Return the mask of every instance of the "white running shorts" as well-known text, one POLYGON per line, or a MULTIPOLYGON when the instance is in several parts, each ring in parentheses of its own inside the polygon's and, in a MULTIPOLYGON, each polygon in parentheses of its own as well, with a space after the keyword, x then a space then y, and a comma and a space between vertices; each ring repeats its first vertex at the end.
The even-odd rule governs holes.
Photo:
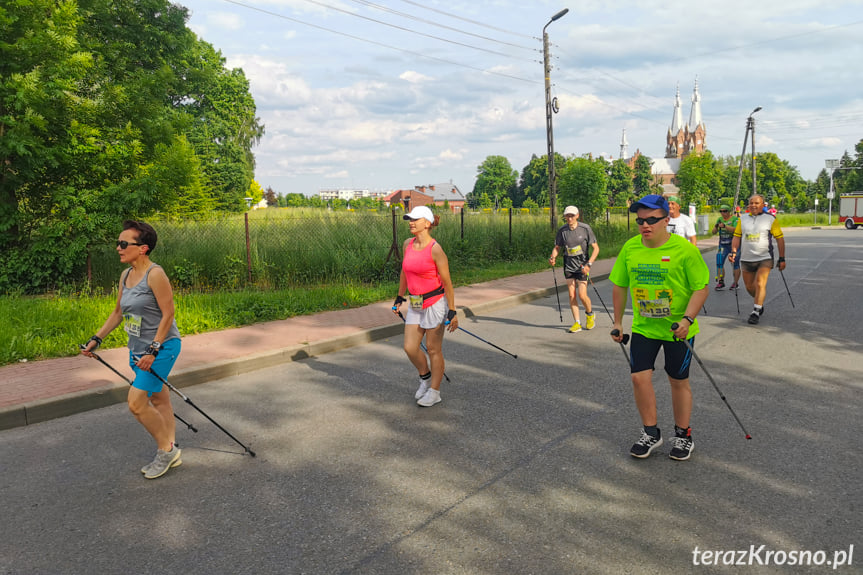
POLYGON ((448 304, 446 296, 442 296, 438 301, 431 306, 420 311, 416 311, 408 306, 406 318, 406 324, 413 325, 418 325, 423 329, 435 329, 445 321, 448 310, 448 304))

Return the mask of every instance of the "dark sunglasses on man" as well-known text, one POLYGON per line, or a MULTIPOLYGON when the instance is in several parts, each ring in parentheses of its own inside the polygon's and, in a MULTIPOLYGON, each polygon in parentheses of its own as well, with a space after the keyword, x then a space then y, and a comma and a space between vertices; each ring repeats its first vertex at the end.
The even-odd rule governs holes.
POLYGON ((645 223, 649 225, 654 225, 659 222, 665 219, 665 215, 661 217, 652 217, 644 218, 636 217, 635 220, 638 225, 641 225, 645 223))

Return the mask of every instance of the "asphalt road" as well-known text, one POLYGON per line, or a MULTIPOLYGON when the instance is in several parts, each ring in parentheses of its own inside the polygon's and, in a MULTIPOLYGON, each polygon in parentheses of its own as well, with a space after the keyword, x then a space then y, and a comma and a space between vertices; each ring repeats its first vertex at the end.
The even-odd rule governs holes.
MULTIPOLYGON (((701 370, 693 364, 695 453, 687 463, 669 460, 667 444, 646 461, 627 455, 639 429, 626 363, 608 334, 611 323, 592 291, 598 322, 595 331, 567 334, 553 297, 463 321, 464 327, 516 355, 516 360, 460 331, 446 338, 447 375, 441 404, 426 410, 414 404, 415 375, 395 338, 184 390, 193 401, 259 454, 253 458, 179 400, 176 411, 199 426, 200 433, 178 430, 184 464, 157 481, 144 480, 138 469, 152 457, 150 440, 121 405, 0 432, 0 574, 176 573, 577 574, 782 573, 863 573, 861 450, 863 338, 863 231, 798 230, 788 235, 787 281, 797 308, 793 309, 778 272, 771 274, 764 318, 758 327, 745 324, 752 300, 742 291, 738 316, 733 292, 711 293, 695 349, 753 438, 749 442, 701 370), (721 565, 731 560, 756 563, 747 567, 721 565)), ((656 376, 661 427, 667 436, 674 430, 661 355, 656 376)), ((611 286, 605 281, 596 284, 606 304, 611 304, 611 286)), ((713 270, 713 251, 704 257, 713 270)))

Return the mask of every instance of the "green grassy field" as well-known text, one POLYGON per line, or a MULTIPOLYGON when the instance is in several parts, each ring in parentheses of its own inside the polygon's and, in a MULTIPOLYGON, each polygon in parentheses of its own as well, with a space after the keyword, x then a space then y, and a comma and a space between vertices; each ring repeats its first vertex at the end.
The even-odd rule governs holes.
MULTIPOLYGON (((247 282, 244 219, 238 218, 199 223, 157 223, 161 241, 152 259, 165 267, 176 289, 175 301, 178 326, 185 336, 329 310, 360 306, 394 298, 397 290, 398 265, 384 263, 392 238, 391 214, 376 214, 314 213, 314 217, 290 217, 267 210, 254 216, 254 232, 253 281, 247 282)), ((97 331, 116 303, 116 283, 122 270, 113 249, 104 249, 96 266, 103 280, 82 288, 65 288, 44 296, 7 295, 0 298, 0 317, 9 318, 0 323, 0 366, 18 361, 75 355, 77 347, 97 331)), ((459 216, 447 216, 434 234, 448 254, 453 281, 458 286, 547 269, 547 260, 555 238, 545 214, 513 216, 512 241, 508 216, 495 215, 466 215, 464 240, 459 216)), ((603 259, 616 256, 623 243, 636 232, 634 222, 627 232, 625 215, 615 214, 611 226, 602 221, 594 225, 603 259)), ((779 215, 782 226, 812 225, 813 214, 779 215)), ((125 346, 124 331, 117 329, 103 342, 105 347, 125 346)), ((399 244, 409 235, 399 219, 397 229, 399 244)), ((712 214, 711 224, 719 214, 712 214)))

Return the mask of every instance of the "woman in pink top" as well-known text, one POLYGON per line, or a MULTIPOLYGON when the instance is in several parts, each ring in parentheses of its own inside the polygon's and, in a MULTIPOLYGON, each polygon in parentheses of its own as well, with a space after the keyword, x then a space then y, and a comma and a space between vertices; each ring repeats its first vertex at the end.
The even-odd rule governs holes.
POLYGON ((407 301, 409 305, 405 322, 404 351, 419 373, 419 387, 415 394, 418 406, 431 407, 441 401, 440 388, 445 366, 442 348, 445 325, 451 333, 458 328, 454 299, 454 292, 450 276, 447 258, 442 248, 430 235, 430 230, 438 224, 440 218, 434 215, 428 207, 418 206, 402 217, 410 222, 410 232, 414 236, 403 243, 403 258, 398 295, 393 306, 393 311, 398 313, 401 303, 407 301), (428 359, 420 348, 425 335, 428 359))

